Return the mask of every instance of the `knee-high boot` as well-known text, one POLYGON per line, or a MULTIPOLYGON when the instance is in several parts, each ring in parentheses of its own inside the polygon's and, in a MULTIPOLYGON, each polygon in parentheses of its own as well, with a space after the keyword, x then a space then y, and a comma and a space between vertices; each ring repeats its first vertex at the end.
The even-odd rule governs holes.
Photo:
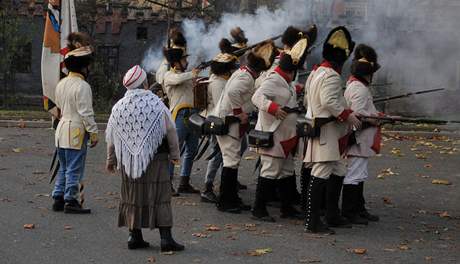
POLYGON ((335 232, 327 227, 320 219, 320 206, 324 197, 323 194, 326 188, 327 184, 327 180, 326 180, 312 176, 307 187, 308 187, 306 192, 301 192, 305 195, 306 205, 305 230, 305 232, 314 233, 334 234, 335 232))
POLYGON ((341 216, 340 210, 338 205, 340 197, 344 178, 336 175, 331 175, 327 182, 327 186, 326 190, 327 194, 326 209, 326 219, 329 226, 334 227, 340 227, 349 228, 352 226, 347 219, 341 216))
MULTIPOLYGON (((281 213, 280 217, 283 218, 299 219, 303 219, 302 213, 297 210, 297 209, 293 207, 294 201, 294 197, 295 195, 292 184, 292 179, 293 177, 295 182, 295 176, 290 176, 292 177, 289 177, 277 180, 278 181, 278 185, 281 203, 281 207, 280 209, 281 213)), ((297 192, 297 190, 294 191, 297 192)))
POLYGON ((275 180, 266 178, 259 176, 257 185, 256 190, 256 195, 253 209, 252 210, 252 219, 267 222, 275 222, 274 218, 270 216, 267 210, 266 205, 269 195, 274 191, 275 187, 275 180))
POLYGON ((223 167, 222 172, 221 179, 220 192, 218 197, 217 206, 218 210, 221 211, 231 213, 241 213, 240 200, 237 193, 238 192, 237 187, 237 176, 238 170, 226 167, 223 167))
POLYGON ((364 182, 360 182, 358 186, 359 186, 359 189, 357 193, 358 206, 357 211, 358 209, 358 214, 362 217, 368 219, 366 220, 371 221, 375 222, 379 221, 379 216, 370 214, 367 210, 365 206, 364 189, 364 182))
POLYGON ((342 194, 342 215, 346 218, 353 224, 368 225, 368 220, 359 216, 359 212, 357 209, 359 205, 359 186, 350 184, 344 184, 342 194))
POLYGON ((302 167, 301 172, 301 181, 300 179, 301 187, 301 206, 302 212, 306 212, 307 200, 307 194, 308 186, 310 181, 311 175, 311 168, 308 168, 302 167))

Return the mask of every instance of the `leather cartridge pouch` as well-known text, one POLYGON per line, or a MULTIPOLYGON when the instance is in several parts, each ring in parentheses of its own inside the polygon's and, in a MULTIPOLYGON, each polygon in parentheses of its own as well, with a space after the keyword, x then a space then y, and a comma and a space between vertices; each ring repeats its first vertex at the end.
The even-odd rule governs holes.
POLYGON ((204 128, 205 121, 206 119, 197 113, 195 113, 191 115, 190 116, 188 119, 188 123, 191 129, 196 132, 200 134, 204 134, 203 128, 204 128))
POLYGON ((312 123, 304 119, 299 119, 297 122, 297 136, 301 138, 314 138, 319 137, 321 132, 320 127, 313 127, 312 123))
POLYGON ((274 145, 274 140, 273 135, 274 137, 274 132, 268 132, 256 130, 252 130, 249 132, 248 139, 248 143, 250 147, 255 148, 272 148, 274 145))
POLYGON ((227 122, 226 122, 222 119, 218 117, 210 115, 205 119, 203 127, 203 134, 208 135, 219 135, 219 136, 223 135, 227 135, 229 131, 227 122))

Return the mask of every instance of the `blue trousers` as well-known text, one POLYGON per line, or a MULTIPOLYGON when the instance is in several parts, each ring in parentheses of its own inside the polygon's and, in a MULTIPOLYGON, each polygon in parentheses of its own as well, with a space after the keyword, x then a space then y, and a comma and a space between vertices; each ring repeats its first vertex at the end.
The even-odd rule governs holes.
POLYGON ((64 196, 64 201, 78 200, 79 196, 79 189, 80 183, 84 177, 84 172, 87 149, 87 139, 85 139, 81 150, 59 148, 57 149, 60 166, 56 177, 54 189, 52 193, 53 198, 64 196))
MULTIPOLYGON (((188 119, 190 115, 197 112, 197 110, 191 109, 183 109, 178 112, 175 122, 179 143, 180 149, 185 148, 183 153, 181 156, 181 164, 180 177, 190 177, 193 165, 193 162, 196 155, 199 142, 199 137, 193 130, 189 128, 188 123, 188 119)), ((174 165, 170 164, 169 172, 172 179, 174 173, 174 165)))

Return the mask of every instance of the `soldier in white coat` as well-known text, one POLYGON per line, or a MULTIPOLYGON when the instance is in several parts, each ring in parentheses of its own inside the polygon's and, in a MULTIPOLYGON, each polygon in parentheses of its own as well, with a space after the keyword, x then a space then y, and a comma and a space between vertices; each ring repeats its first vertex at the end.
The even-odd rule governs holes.
POLYGON ((293 156, 297 148, 298 140, 296 125, 297 121, 297 99, 296 90, 291 84, 295 77, 297 70, 303 66, 307 55, 307 49, 310 43, 307 37, 298 41, 292 49, 282 54, 278 65, 274 70, 269 72, 264 80, 253 96, 252 101, 259 111, 258 117, 258 121, 255 128, 258 131, 273 133, 273 147, 269 148, 258 148, 254 150, 261 155, 261 168, 256 191, 256 196, 254 206, 252 211, 253 219, 270 222, 275 222, 274 218, 269 215, 266 208, 266 203, 276 187, 279 191, 281 206, 281 218, 303 219, 301 213, 293 207, 294 198, 296 193, 298 194, 296 187, 295 166, 293 156))
POLYGON ((221 183, 217 206, 218 210, 225 212, 235 213, 239 213, 243 210, 249 210, 250 206, 244 205, 238 195, 237 181, 238 177, 238 170, 241 159, 241 143, 246 134, 249 127, 249 114, 255 110, 254 106, 251 101, 251 99, 255 91, 254 82, 261 72, 266 70, 271 67, 275 56, 275 48, 273 42, 269 41, 259 45, 249 52, 247 59, 249 63, 233 73, 226 85, 219 101, 216 107, 215 114, 219 117, 225 119, 229 117, 240 120, 229 125, 229 134, 222 136, 216 136, 222 153, 223 159, 223 166, 221 178, 221 183))
POLYGON ((307 192, 302 192, 306 197, 307 204, 305 228, 307 232, 318 233, 334 233, 320 219, 320 208, 323 198, 326 191, 326 218, 328 226, 341 227, 351 227, 347 219, 341 216, 338 206, 343 180, 346 173, 346 166, 343 156, 344 149, 342 139, 348 132, 348 128, 353 126, 359 128, 361 123, 354 112, 347 107, 343 94, 341 72, 343 65, 353 51, 354 43, 348 30, 344 27, 337 27, 330 32, 323 46, 323 56, 324 60, 310 75, 305 86, 305 106, 307 110, 307 118, 313 119, 317 125, 320 119, 331 121, 321 126, 319 136, 309 139, 304 161, 311 166, 312 170, 307 192))
MULTIPOLYGON (((368 224, 368 221, 378 221, 380 217, 370 214, 365 207, 365 200, 363 194, 364 183, 368 176, 368 159, 374 156, 380 152, 381 138, 381 131, 378 123, 369 120, 363 123, 363 129, 355 132, 356 143, 351 146, 347 152, 348 160, 348 169, 344 181, 342 203, 342 215, 346 217, 354 224, 368 224)), ((380 66, 377 61, 377 54, 373 48, 363 44, 357 46, 351 68, 351 76, 348 81, 345 93, 345 98, 349 107, 355 112, 364 116, 378 116, 383 114, 378 111, 373 102, 373 97, 369 88, 373 78, 374 73, 379 70, 380 66)))
POLYGON ((69 52, 65 55, 64 63, 69 72, 68 76, 62 79, 58 84, 56 88, 56 97, 55 102, 60 111, 59 122, 55 134, 55 141, 60 167, 57 176, 52 196, 54 200, 53 210, 76 214, 86 214, 90 213, 90 209, 82 208, 80 201, 80 188, 83 180, 87 148, 88 141, 91 148, 96 146, 98 142, 98 129, 94 117, 94 113, 92 103, 92 93, 90 85, 85 80, 88 74, 88 68, 93 60, 93 49, 88 43, 89 37, 81 33, 73 33, 68 36, 69 43, 74 49, 69 52))
MULTIPOLYGON (((201 114, 206 117, 214 114, 215 108, 218 103, 222 93, 229 78, 236 69, 236 63, 239 58, 229 53, 220 53, 212 60, 210 68, 211 73, 207 92, 208 98, 208 107, 201 114)), ((201 201, 205 202, 216 203, 217 201, 217 197, 213 189, 214 185, 214 181, 218 171, 222 166, 223 162, 222 158, 222 154, 219 147, 216 136, 212 134, 211 139, 211 153, 214 155, 208 162, 205 178, 205 188, 201 195, 201 201)))

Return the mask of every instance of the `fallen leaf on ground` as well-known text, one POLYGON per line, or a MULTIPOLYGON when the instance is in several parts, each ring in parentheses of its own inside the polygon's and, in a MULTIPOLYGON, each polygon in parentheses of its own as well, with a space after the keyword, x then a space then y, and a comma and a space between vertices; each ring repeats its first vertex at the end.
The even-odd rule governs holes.
POLYGON ((66 230, 70 230, 74 228, 70 225, 64 225, 64 229, 66 230))
POLYGON ((25 128, 26 127, 25 122, 23 119, 20 119, 18 123, 18 127, 21 128, 25 128))
POLYGON ((433 259, 433 257, 429 256, 425 257, 425 260, 428 261, 432 261, 433 259))
POLYGON ((253 256, 260 256, 270 253, 272 253, 272 249, 270 248, 264 248, 262 249, 257 249, 249 251, 248 250, 248 255, 253 256))
POLYGON ((23 228, 24 226, 24 229, 30 229, 28 230, 33 229, 35 228, 35 224, 24 224, 23 228))
POLYGON ((391 205, 392 203, 391 199, 387 197, 384 197, 382 198, 384 203, 385 204, 391 205))
POLYGON ((13 148, 12 151, 16 153, 18 153, 22 152, 22 149, 20 148, 13 148))
POLYGON ((387 169, 383 169, 377 176, 378 179, 382 179, 388 176, 398 175, 398 173, 393 172, 391 168, 385 168, 387 169))
POLYGON ((161 252, 162 255, 174 255, 174 251, 168 251, 166 252, 161 252))
POLYGON ((50 197, 50 194, 35 194, 35 197, 50 197))
POLYGON ((315 259, 301 259, 300 258, 299 263, 319 263, 323 261, 316 259, 315 259))
POLYGON ((206 230, 209 231, 218 231, 222 230, 217 226, 213 225, 207 225, 207 226, 206 230))
POLYGON ((419 159, 425 159, 423 160, 427 159, 427 155, 423 154, 416 154, 416 158, 419 159))
POLYGON ((399 148, 394 148, 389 152, 396 156, 401 157, 405 156, 404 155, 399 148))
POLYGON ((410 249, 410 247, 406 245, 400 245, 399 248, 400 250, 405 251, 410 249))
POLYGON ((441 213, 438 215, 442 218, 450 218, 451 217, 447 211, 441 213))
POLYGON ((147 259, 148 264, 149 263, 155 263, 156 262, 156 258, 153 256, 149 257, 147 259))
POLYGON ((353 248, 353 253, 363 255, 361 254, 365 254, 367 251, 367 249, 363 248, 355 248, 354 250, 353 248))
POLYGON ((433 181, 432 179, 432 184, 443 185, 452 185, 450 184, 452 183, 447 180, 438 179, 434 179, 433 181))
POLYGON ((389 248, 384 248, 383 250, 387 252, 395 252, 396 250, 397 249, 389 248))
POLYGON ((424 167, 430 169, 433 167, 432 164, 425 164, 424 167))
POLYGON ((207 238, 210 236, 208 234, 200 233, 193 233, 192 236, 200 238, 207 238))

